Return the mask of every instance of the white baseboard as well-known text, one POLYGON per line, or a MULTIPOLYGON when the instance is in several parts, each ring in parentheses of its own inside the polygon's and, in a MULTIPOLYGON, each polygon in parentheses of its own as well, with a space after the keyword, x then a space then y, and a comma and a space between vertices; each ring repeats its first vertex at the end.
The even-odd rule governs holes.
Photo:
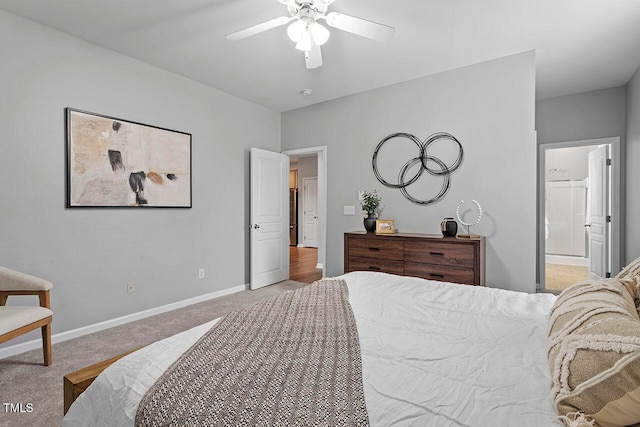
POLYGON ((318 248, 317 244, 316 246, 308 246, 304 244, 300 243, 296 245, 298 246, 296 247, 301 248, 309 248, 318 249, 318 248))
MULTIPOLYGON (((248 289, 248 285, 240 285, 192 298, 131 314, 90 325, 52 335, 52 344, 58 343, 128 323, 188 306, 242 291, 248 289)), ((42 348, 42 343, 41 339, 33 340, 0 349, 0 359, 1 359, 28 351, 42 348)), ((53 314, 55 322, 56 312, 53 314)))
POLYGON ((545 254, 545 262, 547 263, 567 265, 584 266, 589 267, 589 258, 582 257, 578 256, 565 256, 561 255, 545 254))

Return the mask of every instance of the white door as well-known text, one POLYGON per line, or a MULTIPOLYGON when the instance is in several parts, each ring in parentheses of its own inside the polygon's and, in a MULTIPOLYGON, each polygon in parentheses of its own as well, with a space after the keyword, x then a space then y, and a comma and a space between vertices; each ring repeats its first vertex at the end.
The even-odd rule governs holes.
POLYGON ((304 219, 303 234, 303 243, 305 247, 318 247, 318 201, 318 183, 317 176, 313 178, 303 178, 303 215, 304 219))
POLYGON ((289 157, 283 154, 252 148, 251 153, 251 280, 250 289, 257 289, 289 278, 289 170, 289 157))
POLYGON ((609 252, 608 248, 609 236, 609 224, 607 220, 609 213, 609 177, 607 163, 609 145, 602 145, 589 153, 588 178, 589 182, 587 202, 587 221, 585 225, 589 231, 589 278, 604 278, 609 270, 609 252))

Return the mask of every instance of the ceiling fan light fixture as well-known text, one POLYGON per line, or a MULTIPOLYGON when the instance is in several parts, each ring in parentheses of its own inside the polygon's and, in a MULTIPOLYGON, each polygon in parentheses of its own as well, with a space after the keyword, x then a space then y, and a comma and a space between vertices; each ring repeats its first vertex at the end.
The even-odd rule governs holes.
POLYGON ((306 29, 302 32, 302 36, 295 46, 296 49, 307 52, 311 50, 311 46, 312 40, 311 33, 306 29))
POLYGON ((394 37, 395 28, 382 24, 348 15, 344 15, 336 12, 328 12, 328 7, 335 0, 277 0, 282 4, 286 6, 289 16, 282 16, 226 35, 227 40, 240 40, 288 24, 287 31, 288 36, 295 44, 295 48, 304 52, 305 56, 305 62, 307 69, 314 69, 322 66, 322 56, 320 47, 326 43, 330 37, 330 30, 325 26, 319 24, 319 20, 330 27, 381 42, 388 41, 394 37))
POLYGON ((309 27, 309 31, 315 43, 319 46, 321 46, 327 42, 330 36, 330 31, 320 24, 316 22, 309 27))
POLYGON ((287 32, 288 36, 293 42, 297 43, 303 38, 303 34, 306 30, 306 24, 301 20, 297 20, 287 27, 287 32))
POLYGON ((311 48, 311 41, 317 45, 320 46, 326 43, 330 36, 329 30, 320 24, 314 21, 307 22, 306 20, 300 19, 289 25, 287 29, 287 34, 292 41, 296 43, 296 49, 304 51, 309 51, 311 48))

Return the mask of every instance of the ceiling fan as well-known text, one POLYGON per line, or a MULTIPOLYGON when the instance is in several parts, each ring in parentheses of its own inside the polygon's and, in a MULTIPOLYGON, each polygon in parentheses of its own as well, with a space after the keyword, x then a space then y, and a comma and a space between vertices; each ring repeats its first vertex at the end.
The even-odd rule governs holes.
POLYGON ((367 38, 383 42, 390 40, 394 36, 395 28, 382 24, 351 16, 335 12, 327 12, 328 6, 336 0, 278 0, 281 4, 285 4, 290 15, 273 19, 226 35, 227 40, 240 40, 271 29, 288 24, 289 22, 294 21, 287 29, 288 37, 296 43, 296 49, 303 51, 305 55, 306 69, 313 69, 322 66, 321 46, 330 38, 330 31, 317 21, 324 19, 327 25, 342 30, 367 38))

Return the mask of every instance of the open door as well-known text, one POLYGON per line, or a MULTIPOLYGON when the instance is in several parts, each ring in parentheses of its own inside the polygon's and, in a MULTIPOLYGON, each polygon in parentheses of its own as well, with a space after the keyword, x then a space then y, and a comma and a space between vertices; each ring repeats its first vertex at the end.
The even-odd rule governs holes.
POLYGON ((289 278, 289 156, 252 147, 251 154, 251 273, 250 289, 257 289, 289 278))
POLYGON ((304 194, 303 207, 303 212, 304 222, 303 226, 304 236, 303 243, 305 247, 309 247, 318 248, 318 192, 318 179, 317 178, 304 178, 303 181, 304 194))
POLYGON ((602 145, 589 153, 589 164, 588 168, 589 180, 587 203, 587 221, 585 225, 589 230, 589 277, 597 279, 606 277, 609 270, 609 259, 608 246, 610 217, 608 212, 609 198, 608 145, 602 145))

